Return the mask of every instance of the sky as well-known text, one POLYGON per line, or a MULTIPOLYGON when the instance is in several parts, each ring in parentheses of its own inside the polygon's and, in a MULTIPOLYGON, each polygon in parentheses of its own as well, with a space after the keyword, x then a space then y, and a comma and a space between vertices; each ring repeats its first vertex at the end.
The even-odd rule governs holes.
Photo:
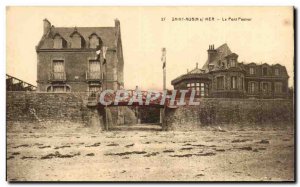
POLYGON ((161 50, 164 46, 167 51, 167 88, 172 89, 171 81, 177 77, 195 68, 197 62, 201 68, 207 59, 207 52, 208 46, 213 44, 216 48, 226 42, 231 50, 240 56, 237 61, 247 63, 253 62, 285 65, 290 77, 288 86, 293 86, 294 77, 293 66, 294 51, 293 8, 289 7, 7 7, 6 12, 6 45, 6 52, 7 74, 11 75, 30 83, 36 85, 37 65, 37 56, 35 48, 43 34, 43 19, 47 18, 55 27, 105 27, 114 26, 114 19, 119 18, 121 25, 121 32, 124 61, 124 83, 126 89, 134 89, 136 85, 141 89, 146 90, 152 89, 161 90, 163 85, 163 75, 161 57, 161 50), (173 18, 183 18, 203 18, 212 17, 215 21, 172 21, 173 18), (230 18, 249 18, 252 21, 243 21, 231 19, 230 18))

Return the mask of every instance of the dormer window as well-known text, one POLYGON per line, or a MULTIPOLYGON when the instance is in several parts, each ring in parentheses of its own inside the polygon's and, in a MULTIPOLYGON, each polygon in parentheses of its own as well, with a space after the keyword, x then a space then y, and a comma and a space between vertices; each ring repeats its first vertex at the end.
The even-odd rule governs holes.
POLYGON ((236 59, 235 58, 231 58, 230 61, 230 67, 236 67, 236 59))
POLYGON ((89 47, 94 49, 98 46, 100 45, 100 39, 94 32, 89 38, 89 47))
POLYGON ((81 36, 78 34, 74 34, 72 37, 71 48, 81 48, 81 36))
POLYGON ((63 41, 61 36, 59 35, 55 35, 54 38, 53 48, 55 49, 59 49, 63 48, 63 41))
POLYGON ((275 75, 278 76, 279 76, 279 69, 277 67, 275 70, 275 75))
POLYGON ((250 75, 254 75, 255 73, 254 67, 250 67, 250 75))
POLYGON ((84 45, 84 40, 83 38, 77 30, 76 26, 74 30, 74 31, 70 36, 72 40, 71 41, 71 48, 82 48, 84 45))
POLYGON ((237 65, 237 61, 238 55, 234 53, 232 53, 224 58, 226 58, 227 66, 227 68, 234 67, 238 66, 237 65))
POLYGON ((268 72, 267 74, 267 67, 263 67, 263 76, 267 76, 268 72))

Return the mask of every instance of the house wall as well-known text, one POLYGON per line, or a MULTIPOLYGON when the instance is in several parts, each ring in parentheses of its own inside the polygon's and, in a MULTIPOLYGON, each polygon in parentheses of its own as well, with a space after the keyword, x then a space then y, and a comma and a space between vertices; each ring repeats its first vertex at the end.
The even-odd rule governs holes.
POLYGON ((284 78, 271 79, 267 79, 251 77, 247 77, 245 80, 245 85, 246 93, 247 97, 251 97, 270 98, 288 98, 288 79, 284 78), (263 94, 262 91, 262 84, 263 82, 268 83, 270 87, 270 92, 266 94, 263 94), (282 92, 280 93, 275 93, 275 83, 277 82, 281 82, 282 84, 282 92), (249 87, 251 82, 255 82, 257 84, 256 87, 257 92, 253 93, 250 92, 249 87))
MULTIPOLYGON (((288 98, 288 78, 285 67, 279 65, 272 67, 274 66, 263 65, 268 67, 269 75, 267 76, 261 76, 261 67, 257 67, 253 65, 251 65, 258 69, 255 70, 257 71, 256 75, 249 75, 249 69, 250 65, 246 67, 246 73, 239 71, 232 71, 228 70, 224 71, 215 71, 210 72, 211 76, 211 80, 207 82, 210 86, 209 97, 216 98, 249 98, 253 97, 260 98, 288 98), (264 81, 270 84, 270 92, 267 94, 262 94, 261 86, 264 81), (224 76, 224 89, 220 90, 217 89, 217 77, 224 76), (249 93, 249 83, 252 81, 257 82, 257 93, 249 93), (282 93, 275 93, 275 89, 274 86, 276 82, 282 82, 282 93), (231 77, 236 75, 237 79, 237 88, 232 90, 231 85, 231 77), (280 75, 278 76, 273 75, 276 66, 280 71, 280 75), (244 79, 244 83, 242 87, 241 81, 242 77, 244 79)), ((183 79, 175 84, 173 83, 174 89, 182 89, 186 88, 186 84, 190 82, 196 81, 202 81, 201 78, 197 78, 193 79, 183 79)))
POLYGON ((243 72, 235 71, 221 71, 219 72, 212 72, 213 77, 212 80, 211 92, 210 93, 211 97, 226 97, 239 98, 244 97, 244 92, 245 94, 244 88, 245 84, 244 86, 241 82, 241 78, 244 78, 244 74, 243 72), (224 89, 218 89, 217 86, 217 78, 219 77, 224 77, 224 89), (237 77, 236 81, 236 88, 234 89, 232 88, 231 81, 231 77, 233 77, 233 76, 237 77))
MULTIPOLYGON (((64 60, 65 69, 66 75, 66 79, 65 83, 71 87, 71 92, 81 92, 88 91, 88 83, 86 79, 86 72, 88 69, 89 60, 95 59, 96 57, 95 51, 84 51, 78 50, 70 52, 60 51, 51 51, 47 52, 43 51, 38 53, 37 79, 38 87, 38 91, 44 92, 47 91, 47 86, 51 85, 48 80, 49 74, 52 70, 52 60, 64 60)), ((117 63, 118 61, 114 50, 108 50, 106 56, 106 64, 100 69, 105 73, 107 71, 108 89, 116 89, 118 84, 117 81, 117 63)), ((100 58, 103 59, 103 57, 100 58)))

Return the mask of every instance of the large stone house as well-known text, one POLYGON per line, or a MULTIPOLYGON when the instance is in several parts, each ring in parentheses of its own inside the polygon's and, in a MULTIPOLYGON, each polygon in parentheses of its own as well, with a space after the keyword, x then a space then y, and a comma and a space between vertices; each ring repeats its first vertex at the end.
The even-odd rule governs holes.
POLYGON ((123 66, 124 66, 120 26, 120 22, 116 18, 114 27, 56 27, 50 23, 46 18, 43 22, 44 26, 43 30, 43 35, 40 41, 36 47, 37 57, 37 91, 44 92, 74 92, 97 91, 103 89, 113 89, 115 90, 123 86, 123 66), (106 58, 106 64, 104 61, 103 52, 100 53, 100 58, 97 59, 96 49, 102 49, 103 46, 107 47, 106 58))
POLYGON ((196 68, 174 79, 171 83, 174 87, 174 89, 193 89, 197 90, 197 96, 200 97, 247 98, 284 98, 288 97, 288 75, 285 66, 279 65, 281 64, 270 65, 266 63, 262 64, 251 63, 247 64, 238 61, 238 54, 231 52, 231 51, 227 44, 224 44, 216 49, 215 50, 214 45, 210 45, 208 51, 208 59, 200 70, 197 63, 196 68))

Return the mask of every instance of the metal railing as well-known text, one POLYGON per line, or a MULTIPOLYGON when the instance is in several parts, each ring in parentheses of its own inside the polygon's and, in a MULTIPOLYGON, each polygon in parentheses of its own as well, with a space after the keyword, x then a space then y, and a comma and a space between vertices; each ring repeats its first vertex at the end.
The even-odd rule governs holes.
POLYGON ((66 80, 66 76, 65 72, 50 72, 49 75, 49 81, 65 81, 66 80))
POLYGON ((99 71, 94 72, 86 71, 86 80, 101 80, 101 72, 100 71, 98 72, 99 71))

